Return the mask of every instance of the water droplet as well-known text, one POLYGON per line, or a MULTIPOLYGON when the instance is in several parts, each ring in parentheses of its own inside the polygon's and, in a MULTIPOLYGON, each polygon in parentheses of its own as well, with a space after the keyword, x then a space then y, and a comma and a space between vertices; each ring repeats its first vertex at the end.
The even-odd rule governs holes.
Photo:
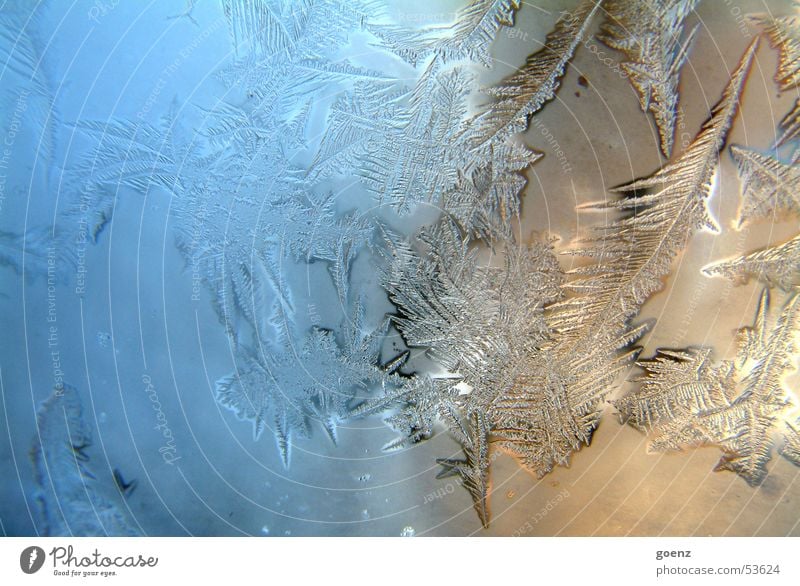
POLYGON ((371 478, 371 474, 367 473, 366 473, 359 476, 358 479, 359 482, 364 483, 368 482, 371 478))
POLYGON ((97 331, 96 337, 98 344, 102 347, 108 347, 111 341, 111 334, 107 332, 97 331))
POLYGON ((411 526, 407 526, 402 529, 402 530, 400 534, 401 537, 414 537, 416 533, 414 528, 411 526))
POLYGON ((362 519, 366 520, 370 519, 370 515, 368 510, 367 509, 363 509, 365 510, 362 510, 361 515, 362 519))
POLYGON ((285 536, 289 536, 291 535, 291 531, 289 530, 285 530, 284 533, 285 536))
POLYGON ((267 525, 263 525, 261 529, 261 533, 264 535, 269 535, 270 533, 269 527, 267 525))
POLYGON ((506 493, 506 498, 511 499, 513 499, 516 495, 516 491, 512 489, 506 493))

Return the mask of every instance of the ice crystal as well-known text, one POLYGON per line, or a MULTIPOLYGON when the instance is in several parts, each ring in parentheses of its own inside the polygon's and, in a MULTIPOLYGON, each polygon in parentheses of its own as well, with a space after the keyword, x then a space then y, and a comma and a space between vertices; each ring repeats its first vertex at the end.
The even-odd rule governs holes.
POLYGON ((433 60, 422 74, 416 86, 408 92, 387 91, 367 82, 356 84, 352 90, 339 98, 329 112, 326 130, 308 175, 312 179, 324 179, 353 169, 380 203, 389 205, 401 214, 410 213, 418 203, 434 203, 456 216, 468 232, 481 236, 491 236, 518 211, 518 196, 526 181, 519 173, 541 156, 522 145, 506 142, 478 152, 469 148, 473 131, 467 118, 468 106, 467 99, 474 84, 474 74, 462 67, 435 67, 433 60))
POLYGON ((739 350, 735 361, 710 365, 710 349, 691 349, 680 351, 659 351, 655 358, 638 363, 645 371, 639 389, 615 403, 622 416, 636 427, 651 432, 650 449, 654 451, 680 450, 685 447, 717 445, 724 453, 715 470, 732 470, 752 485, 760 485, 767 473, 766 465, 772 456, 773 438, 778 433, 786 434, 785 455, 793 462, 793 427, 783 428, 779 418, 789 405, 790 393, 783 378, 794 369, 797 349, 796 344, 797 329, 800 324, 800 297, 796 294, 789 297, 777 318, 772 317, 769 310, 769 291, 765 288, 760 299, 753 326, 739 330, 739 350))
POLYGON ((546 244, 535 244, 529 247, 509 244, 505 251, 505 267, 479 266, 477 252, 457 226, 446 220, 440 224, 422 232, 418 237, 420 244, 427 247, 426 255, 420 256, 407 246, 392 244, 395 260, 387 277, 387 287, 400 312, 395 322, 410 346, 427 348, 442 366, 448 370, 461 373, 471 385, 485 375, 489 356, 512 358, 514 345, 535 347, 543 341, 547 331, 542 309, 543 305, 557 298, 561 269, 546 244))
POLYGON ((295 190, 271 201, 261 197, 258 183, 240 184, 238 194, 227 203, 220 202, 218 196, 221 185, 198 189, 187 197, 191 204, 179 219, 178 232, 178 246, 184 253, 188 262, 197 267, 203 281, 212 292, 214 304, 220 320, 233 335, 236 315, 244 315, 254 331, 260 331, 259 321, 281 309, 290 311, 293 306, 292 291, 284 279, 292 259, 303 262, 326 261, 343 305, 347 306, 349 274, 350 268, 360 249, 369 242, 374 226, 354 212, 338 216, 334 208, 335 201, 329 194, 318 197, 295 190))
MULTIPOLYGON (((778 214, 800 212, 800 202, 796 193, 800 182, 797 165, 785 164, 774 158, 737 145, 731 145, 731 152, 737 166, 742 189, 742 203, 739 218, 739 225, 763 218, 773 218, 778 214)), ((717 263, 704 268, 704 274, 722 276, 742 283, 750 277, 755 277, 771 286, 776 286, 787 291, 800 284, 800 235, 783 244, 770 247, 730 260, 717 263)))
MULTIPOLYGON (((753 21, 761 25, 765 33, 769 37, 771 44, 779 53, 778 67, 775 76, 775 80, 781 91, 788 91, 797 88, 800 81, 800 17, 794 15, 777 17, 762 15, 753 17, 753 21)), ((800 135, 800 99, 798 99, 789 113, 785 115, 780 124, 782 132, 777 141, 778 145, 794 140, 800 135)))
POLYGON ((771 287, 777 287, 787 292, 800 285, 800 236, 796 236, 785 243, 777 246, 769 247, 731 260, 713 264, 703 269, 704 273, 709 276, 722 276, 738 282, 746 282, 750 277, 754 277, 771 287))
POLYGON ((346 42, 350 33, 358 28, 362 20, 379 9, 377 3, 366 1, 322 0, 222 0, 222 9, 229 26, 235 53, 262 61, 278 56, 282 58, 306 58, 312 55, 327 54, 326 50, 332 46, 341 46, 346 42))
POLYGON ((577 47, 586 34, 593 17, 601 4, 596 0, 583 0, 573 12, 564 14, 557 22, 554 29, 547 37, 542 49, 529 56, 522 67, 496 85, 484 91, 495 99, 472 122, 469 141, 473 149, 483 151, 501 146, 514 135, 527 129, 530 117, 543 107, 545 103, 553 98, 569 61, 577 47))
MULTIPOLYGON (((386 277, 387 290, 400 311, 395 321, 408 346, 425 348, 446 373, 425 377, 417 376, 385 396, 361 406, 361 412, 372 412, 396 404, 397 409, 388 422, 405 435, 390 448, 429 437, 436 419, 444 422, 461 444, 466 460, 447 462, 450 470, 460 475, 468 487, 482 522, 487 524, 489 473, 482 455, 489 441, 517 456, 524 465, 542 475, 557 465, 566 465, 572 452, 588 443, 601 415, 603 398, 638 352, 628 348, 649 326, 629 324, 647 298, 659 288, 675 254, 684 246, 687 235, 698 228, 712 225, 705 206, 711 191, 719 154, 736 111, 739 98, 756 46, 755 41, 747 50, 707 123, 682 156, 649 178, 635 181, 616 190, 624 197, 598 207, 620 211, 626 215, 581 241, 581 247, 570 252, 595 259, 593 264, 575 270, 565 285, 558 264, 547 246, 526 250, 492 230, 493 251, 506 259, 506 269, 480 268, 470 238, 482 213, 451 199, 452 218, 420 233, 411 245, 390 239, 391 264, 386 277), (562 286, 575 295, 560 301, 562 286), (471 231, 458 224, 472 224, 471 231)), ((459 189, 477 187, 491 183, 478 175, 460 176, 459 189)), ((557 28, 578 37, 573 20, 564 17, 557 28)), ((584 26, 595 7, 584 5, 584 26)))
POLYGON ((451 476, 458 476, 472 497, 475 509, 483 526, 488 528, 489 520, 489 495, 490 491, 489 478, 489 442, 490 424, 486 421, 487 416, 482 411, 476 411, 468 414, 468 421, 463 421, 459 416, 454 415, 456 425, 449 426, 456 439, 462 447, 465 459, 438 459, 438 463, 443 466, 443 470, 436 477, 441 478, 451 476))
MULTIPOLYGON (((484 164, 474 168, 468 173, 460 172, 454 185, 442 195, 440 203, 442 210, 472 237, 482 238, 488 241, 498 238, 507 238, 510 234, 510 219, 519 214, 519 195, 527 182, 520 173, 504 171, 496 166, 491 159, 484 164)), ((540 156, 519 152, 520 167, 534 163, 540 156)), ((506 166, 513 158, 515 145, 508 145, 505 156, 506 166)))
POLYGON ((800 167, 793 164, 785 164, 777 159, 737 145, 732 145, 730 151, 736 163, 741 184, 743 201, 740 216, 740 224, 760 218, 770 218, 778 214, 786 212, 800 213, 800 167))
MULTIPOLYGON (((370 2, 250 0, 224 0, 221 7, 229 26, 236 58, 217 71, 217 78, 227 87, 226 98, 210 107, 191 105, 203 118, 190 135, 176 107, 156 121, 83 121, 76 126, 96 145, 75 173, 90 187, 81 205, 95 215, 91 233, 98 234, 111 215, 111 194, 127 190, 158 197, 170 193, 170 223, 180 252, 210 293, 214 308, 232 343, 238 372, 219 381, 218 398, 242 417, 253 421, 257 434, 266 426, 272 429, 287 465, 292 438, 308 435, 310 420, 319 419, 333 438, 336 422, 357 389, 388 375, 373 365, 377 358, 360 346, 368 339, 348 331, 345 323, 335 332, 318 328, 309 333, 298 331, 294 320, 296 296, 287 276, 294 267, 319 261, 327 264, 342 308, 351 307, 350 268, 380 223, 373 214, 342 208, 323 182, 344 159, 343 146, 339 140, 323 144, 311 170, 298 163, 313 146, 306 131, 322 94, 338 90, 369 117, 389 93, 401 94, 390 77, 333 55, 348 45, 352 33, 360 31, 367 15, 378 18, 381 12, 370 2)), ((417 144, 408 139, 394 163, 404 163, 417 144)), ((387 108, 386 124, 397 123, 397 111, 387 108)), ((338 101, 329 117, 347 110, 347 105, 338 101)), ((415 186, 416 178, 409 174, 407 184, 415 186)))
POLYGON ((718 155, 736 111, 740 92, 755 50, 755 41, 746 51, 710 118, 686 150, 677 160, 663 167, 649 178, 637 180, 616 189, 623 198, 586 207, 617 210, 626 215, 596 230, 596 235, 584 237, 570 253, 592 258, 594 263, 574 269, 565 287, 576 295, 549 306, 547 313, 548 323, 555 333, 553 340, 537 357, 537 368, 529 370, 521 379, 530 396, 539 399, 521 411, 516 405, 526 405, 525 397, 512 397, 511 437, 519 438, 516 450, 523 460, 543 473, 556 464, 565 464, 571 452, 589 441, 600 416, 601 402, 616 378, 636 356, 636 351, 626 349, 646 331, 648 324, 631 325, 630 321, 648 297, 660 289, 674 257, 695 229, 713 225, 706 208, 718 162, 718 155))
POLYGON ((266 428, 274 435, 284 466, 290 466, 292 439, 309 436, 311 423, 317 421, 335 443, 337 423, 352 410, 351 403, 362 388, 391 385, 393 375, 378 364, 380 347, 387 323, 369 333, 364 332, 362 304, 357 302, 351 322, 347 320, 342 329, 342 339, 339 343, 333 331, 314 327, 298 345, 292 341, 291 324, 278 324, 287 330, 283 336, 290 338, 287 343, 274 344, 269 340, 260 339, 250 346, 242 345, 238 352, 235 372, 217 380, 216 391, 219 402, 235 412, 240 419, 252 421, 256 440, 266 428))
POLYGON ((541 156, 509 138, 527 128, 528 118, 553 96, 566 65, 597 7, 588 1, 572 15, 564 16, 549 37, 545 48, 530 57, 525 67, 498 86, 484 90, 496 99, 478 115, 468 118, 468 100, 475 78, 465 65, 450 64, 470 60, 487 65, 489 41, 501 26, 510 24, 516 2, 479 2, 459 13, 459 19, 451 30, 410 31, 372 22, 367 28, 386 42, 388 47, 414 64, 433 53, 414 88, 407 92, 387 92, 366 81, 341 97, 329 114, 327 128, 309 177, 323 178, 349 168, 356 169, 366 187, 375 194, 380 203, 390 205, 400 213, 408 213, 421 201, 440 205, 446 213, 453 215, 470 235, 488 238, 504 234, 508 220, 518 212, 518 198, 525 181, 519 173, 541 156))
POLYGON ((51 187, 51 174, 56 166, 55 158, 57 146, 58 129, 61 122, 59 110, 56 106, 56 97, 58 90, 47 74, 48 59, 46 58, 47 40, 40 39, 39 30, 42 23, 41 6, 33 5, 15 0, 4 4, 0 17, 0 61, 3 65, 4 84, 3 93, 0 97, 3 101, 24 100, 26 122, 33 127, 38 147, 36 159, 43 165, 46 189, 51 187), (22 82, 19 86, 20 90, 14 95, 9 89, 15 85, 8 82, 8 73, 16 74, 22 82))
POLYGON ((700 0, 651 0, 647 1, 611 0, 605 4, 607 15, 601 38, 607 45, 626 54, 627 60, 622 66, 638 94, 642 110, 651 112, 658 128, 662 152, 666 157, 670 156, 673 147, 678 105, 678 87, 681 70, 688 56, 690 47, 699 25, 695 25, 686 35, 682 35, 685 20, 700 0))
POLYGON ((43 275, 47 273, 47 253, 49 248, 54 251, 52 235, 48 229, 35 229, 22 234, 15 232, 0 230, 0 266, 8 266, 18 275, 23 275, 23 267, 25 273, 35 275, 43 275))
POLYGON ((439 72, 431 81, 423 99, 415 103, 404 95, 392 100, 378 94, 366 100, 358 98, 370 89, 366 88, 352 98, 348 96, 341 99, 330 115, 327 130, 311 173, 324 176, 325 167, 337 170, 356 169, 364 184, 376 197, 379 202, 390 205, 401 213, 408 213, 420 202, 436 201, 442 192, 455 183, 458 169, 466 164, 463 153, 448 142, 461 128, 464 121, 471 77, 466 71, 457 68, 439 72))
POLYGON ((800 418, 796 422, 792 423, 787 422, 787 428, 784 434, 784 443, 780 448, 783 456, 795 465, 800 466, 800 418))
POLYGON ((372 23, 368 25, 368 29, 381 39, 390 50, 413 65, 417 64, 433 53, 441 63, 469 60, 490 68, 492 62, 489 46, 501 27, 513 25, 514 12, 521 6, 519 0, 477 0, 457 12, 454 24, 446 27, 438 26, 414 30, 395 26, 372 23))
MULTIPOLYGON (((512 229, 525 183, 522 172, 541 157, 518 140, 533 116, 554 97, 569 61, 589 31, 602 2, 586 0, 560 18, 544 43, 517 71, 483 92, 491 99, 474 107, 478 66, 491 66, 490 44, 502 26, 511 26, 520 2, 479 0, 461 11, 453 25, 412 30, 396 26, 372 2, 328 0, 222 0, 236 57, 216 72, 227 96, 212 106, 191 105, 202 119, 190 137, 174 111, 152 122, 84 121, 76 126, 98 146, 78 170, 93 192, 86 204, 95 214, 94 235, 111 216, 110 192, 170 193, 170 225, 183 256, 207 288, 233 348, 235 371, 217 380, 217 401, 252 423, 255 437, 270 430, 288 467, 292 445, 318 422, 335 442, 338 422, 350 415, 382 414, 399 435, 386 449, 398 448, 429 438, 442 423, 461 447, 463 458, 441 458, 442 475, 458 475, 471 496, 482 525, 489 524, 492 448, 504 449, 540 476, 568 462, 571 454, 590 442, 613 383, 639 354, 632 346, 649 325, 631 323, 648 297, 660 289, 673 260, 695 230, 714 225, 705 206, 756 46, 749 46, 709 119, 681 156, 649 177, 618 187, 614 201, 586 206, 614 216, 609 224, 582 235, 569 253, 590 259, 567 277, 547 240, 522 242, 512 229), (392 321, 411 350, 424 350, 439 368, 402 377, 397 371, 410 357, 406 352, 383 365, 378 361, 387 323, 367 334, 361 300, 355 300, 350 272, 359 253, 381 262, 383 285, 397 309, 392 321), (318 261, 327 265, 341 307, 352 315, 330 330, 309 315, 311 325, 299 326, 299 291, 292 290, 291 270, 318 261), (409 81, 361 66, 347 53, 356 33, 418 68, 409 81), (422 203, 439 206, 441 217, 409 239, 387 228, 398 215, 414 213, 422 203), (349 202, 367 192, 376 200, 379 212, 349 202), (347 182, 342 199, 331 195, 347 182)), ((606 41, 627 53, 627 69, 643 103, 656 117, 665 154, 672 146, 678 77, 694 32, 682 36, 683 21, 696 2, 663 1, 636 8, 630 3, 610 2, 617 23, 605 26, 606 41), (619 24, 635 31, 623 38, 619 24)), ((672 381, 686 361, 708 374, 689 352, 660 355, 650 367, 672 381)), ((658 413, 658 422, 689 400, 676 394, 658 413)), ((720 385, 708 400, 735 402, 720 385)))
POLYGON ((544 306, 560 297, 561 269, 548 244, 539 242, 525 247, 510 241, 495 250, 503 259, 503 266, 482 265, 478 261, 478 252, 457 224, 445 218, 440 224, 419 233, 415 247, 401 242, 389 241, 392 261, 385 278, 391 298, 400 310, 395 322, 410 348, 423 348, 445 369, 444 373, 431 376, 416 376, 386 395, 370 401, 359 409, 360 413, 375 412, 395 404, 399 410, 386 421, 403 435, 388 447, 396 447, 430 437, 436 420, 444 421, 465 452, 466 460, 442 462, 454 473, 460 474, 473 498, 482 523, 488 524, 488 441, 494 426, 508 420, 508 407, 503 401, 513 390, 516 374, 530 368, 530 359, 548 339, 549 329, 544 317, 544 306))
POLYGON ((105 122, 90 120, 78 122, 78 128, 95 141, 96 148, 92 156, 86 158, 75 170, 76 174, 88 177, 97 188, 106 185, 117 187, 123 185, 141 193, 147 193, 157 186, 171 192, 181 193, 183 189, 180 169, 182 153, 178 152, 172 139, 173 119, 166 115, 157 128, 141 121, 111 120, 105 122))
POLYGON ((579 240, 578 248, 570 253, 596 259, 596 263, 574 270, 575 278, 568 283, 568 287, 584 294, 563 303, 558 328, 568 340, 588 340, 620 331, 648 297, 662 287, 661 279, 669 272, 672 259, 684 246, 689 235, 701 227, 716 231, 716 226, 707 209, 707 201, 713 191, 713 180, 719 166, 719 155, 737 110, 740 94, 752 61, 757 41, 753 41, 744 53, 720 100, 698 134, 679 158, 663 167, 649 177, 637 180, 612 190, 623 196, 619 199, 583 206, 584 209, 616 210, 624 213, 623 217, 597 229, 595 235, 579 240))
POLYGON ((37 436, 30 454, 39 490, 37 496, 40 507, 40 517, 36 529, 47 536, 134 536, 139 534, 120 505, 121 494, 114 495, 113 490, 105 489, 90 469, 88 456, 86 451, 92 444, 91 428, 84 418, 79 394, 73 386, 65 385, 56 390, 42 405, 37 415, 37 436))
MULTIPOLYGON (((15 172, 8 169, 8 161, 16 134, 26 135, 38 146, 34 156, 20 165, 31 165, 31 180, 18 193, 24 200, 41 189, 47 193, 55 189, 52 175, 58 167, 57 155, 60 115, 56 100, 58 89, 48 74, 49 58, 47 54, 48 43, 41 38, 40 30, 43 24, 42 6, 13 0, 4 4, 0 14, 0 62, 2 66, 3 87, 0 91, 0 110, 9 113, 0 123, 2 131, 7 131, 2 174, 3 191, 7 191, 14 181, 15 172), (13 124, 14 128, 7 127, 6 123, 13 124), (32 168, 37 163, 40 169, 32 168)), ((61 225, 38 225, 33 217, 25 227, 28 233, 6 224, 0 230, 0 265, 8 266, 21 275, 24 256, 27 275, 44 275, 47 270, 45 259, 49 248, 57 254, 53 259, 60 270, 75 261, 70 239, 73 235, 66 232, 61 225)))

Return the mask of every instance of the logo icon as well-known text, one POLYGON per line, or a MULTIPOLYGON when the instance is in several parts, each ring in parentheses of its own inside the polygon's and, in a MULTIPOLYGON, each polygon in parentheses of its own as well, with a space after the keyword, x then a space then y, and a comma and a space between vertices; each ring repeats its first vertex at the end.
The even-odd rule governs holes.
POLYGON ((30 546, 23 550, 20 556, 20 566, 23 572, 27 574, 33 574, 40 570, 45 561, 45 553, 43 549, 37 546, 30 546))

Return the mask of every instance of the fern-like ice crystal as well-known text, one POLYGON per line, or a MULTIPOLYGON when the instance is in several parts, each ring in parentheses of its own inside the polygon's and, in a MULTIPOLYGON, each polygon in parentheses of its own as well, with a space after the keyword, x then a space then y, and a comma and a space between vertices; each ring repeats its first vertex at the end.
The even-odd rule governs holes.
POLYGON ((787 458, 800 466, 800 461, 794 459, 796 443, 795 429, 780 422, 790 403, 791 393, 783 379, 794 369, 797 356, 796 339, 800 322, 800 296, 791 294, 776 319, 770 313, 769 291, 765 289, 761 296, 753 326, 739 330, 739 350, 736 360, 715 366, 710 363, 710 349, 691 349, 679 351, 659 351, 655 358, 638 363, 645 372, 636 391, 615 403, 624 419, 636 427, 651 433, 650 450, 667 451, 707 445, 717 445, 724 453, 715 469, 733 471, 753 486, 760 484, 767 475, 767 464, 771 458, 775 435, 785 435, 783 453, 787 458))
POLYGON ((678 90, 681 69, 686 61, 698 24, 685 35, 682 34, 685 21, 700 0, 611 0, 605 4, 607 15, 601 38, 607 45, 624 53, 627 59, 622 65, 638 95, 642 110, 651 112, 656 122, 660 138, 660 145, 664 156, 669 157, 673 147, 679 99, 678 90))

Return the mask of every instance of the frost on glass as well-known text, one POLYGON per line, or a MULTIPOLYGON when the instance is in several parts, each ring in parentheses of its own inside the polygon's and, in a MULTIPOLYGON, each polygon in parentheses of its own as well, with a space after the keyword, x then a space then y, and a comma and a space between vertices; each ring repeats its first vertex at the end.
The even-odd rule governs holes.
MULTIPOLYGON (((119 197, 149 197, 169 204, 168 231, 187 266, 198 275, 228 343, 232 360, 213 385, 217 402, 252 427, 254 437, 273 436, 283 466, 290 467, 293 447, 320 431, 336 444, 340 426, 349 418, 380 415, 397 434, 384 449, 403 450, 444 430, 460 445, 461 456, 437 458, 440 478, 455 476, 470 495, 481 525, 489 526, 493 459, 501 449, 539 477, 568 464, 573 453, 590 443, 609 399, 640 356, 639 342, 653 323, 637 318, 646 301, 661 290, 692 234, 721 231, 708 208, 758 43, 749 44, 694 140, 651 175, 629 181, 577 208, 581 215, 604 214, 605 223, 579 231, 570 244, 546 236, 524 239, 518 230, 527 170, 544 156, 523 143, 532 120, 554 99, 572 59, 604 15, 600 40, 624 54, 623 66, 644 110, 655 118, 662 155, 672 156, 681 72, 700 27, 685 28, 697 0, 583 1, 559 18, 541 44, 517 69, 493 85, 479 87, 480 76, 494 66, 492 43, 504 27, 512 27, 521 2, 478 0, 461 9, 450 24, 418 27, 399 25, 381 2, 333 0, 222 0, 217 8, 227 28, 231 56, 212 73, 225 98, 207 103, 174 104, 162 117, 149 120, 87 118, 73 124, 77 136, 93 145, 65 176, 72 192, 59 211, 69 227, 88 209, 90 241, 100 242, 119 197), (377 275, 393 314, 376 316, 353 274, 360 262, 377 275), (391 67, 366 66, 352 47, 364 43, 391 67), (386 340, 394 327, 407 347, 388 353, 386 340), (435 366, 420 369, 413 355, 424 354, 435 366), (324 316, 305 310, 316 302, 324 305, 324 316), (296 274, 310 275, 299 287, 296 274)), ((774 446, 789 460, 798 463, 798 423, 781 420, 789 406, 784 377, 792 369, 797 321, 798 239, 705 267, 705 273, 743 281, 752 276, 783 292, 763 293, 754 326, 741 331, 742 345, 736 360, 715 362, 710 348, 664 349, 638 365, 645 371, 632 392, 614 403, 627 422, 650 433, 653 451, 714 444, 724 452, 719 468, 733 470, 754 485, 762 481, 774 446), (786 296, 781 310, 770 310, 769 294, 786 296)), ((742 185, 741 223, 797 211, 797 166, 738 144, 730 148, 742 185)), ((33 243, 30 262, 46 263, 45 242, 75 236, 39 229, 22 234, 1 232, 0 262, 19 270, 21 247, 33 243)), ((33 462, 53 457, 66 495, 86 474, 79 441, 58 452, 44 435, 33 462)), ((780 53, 779 82, 783 90, 794 87, 792 19, 782 17, 761 23, 780 53)), ((28 75, 36 71, 35 45, 24 45, 12 67, 28 75)), ((125 533, 122 513, 108 505, 112 533, 125 533)), ((53 399, 44 405, 39 425, 53 429, 53 399)), ((780 144, 798 135, 788 115, 780 144)), ((62 514, 46 521, 58 534, 67 522, 62 514)), ((68 410, 81 431, 79 405, 68 410)), ((15 23, 0 21, 5 40, 15 23)), ((45 78, 34 85, 48 96, 45 78)))
POLYGON ((737 145, 732 145, 731 153, 736 163, 742 188, 742 204, 740 214, 740 225, 756 219, 764 219, 776 217, 788 212, 800 213, 800 195, 797 190, 800 185, 800 169, 795 163, 787 164, 777 159, 737 145))
POLYGON ((700 0, 653 0, 634 2, 627 0, 610 0, 604 4, 607 13, 601 36, 603 42, 625 54, 627 60, 621 64, 638 94, 642 110, 653 115, 659 131, 661 150, 665 157, 670 157, 673 147, 678 110, 680 74, 699 25, 695 26, 684 35, 683 30, 685 20, 698 4, 700 0))
POLYGON ((771 312, 769 291, 765 289, 761 296, 753 325, 738 331, 738 351, 735 360, 711 364, 711 349, 662 350, 653 359, 639 362, 645 373, 637 390, 615 403, 622 416, 632 425, 650 433, 650 450, 665 451, 709 445, 718 446, 724 453, 715 469, 735 472, 751 485, 759 485, 767 475, 767 465, 772 455, 775 437, 785 434, 783 453, 792 463, 799 464, 793 451, 797 440, 794 428, 781 423, 780 415, 790 407, 791 392, 783 379, 794 369, 797 356, 796 333, 800 320, 800 296, 793 294, 781 309, 771 312))
MULTIPOLYGON (((358 88, 402 94, 389 76, 330 56, 348 43, 350 33, 360 30, 367 16, 380 15, 371 2, 310 2, 226 1, 221 3, 236 57, 217 72, 218 80, 229 89, 228 98, 210 108, 194 106, 203 115, 203 125, 194 135, 174 110, 162 117, 157 126, 132 120, 81 121, 76 128, 97 144, 93 153, 85 158, 77 174, 88 176, 100 195, 94 203, 97 235, 110 218, 112 194, 128 190, 157 197, 170 194, 170 222, 177 246, 209 292, 214 309, 235 350, 235 372, 217 381, 218 401, 252 423, 257 438, 265 427, 275 436, 283 462, 289 464, 292 439, 307 437, 316 419, 333 439, 337 422, 346 413, 357 390, 385 382, 384 371, 376 366, 380 333, 367 336, 347 328, 364 325, 358 294, 350 292, 350 271, 355 258, 368 246, 380 221, 353 208, 342 210, 321 181, 317 163, 309 169, 299 162, 310 147, 306 128, 316 94, 336 86, 357 96, 374 96, 358 88), (299 265, 323 262, 337 293, 339 306, 349 312, 335 332, 312 323, 312 330, 295 323, 297 296, 287 275, 299 265)), ((344 105, 334 105, 331 112, 345 111, 344 105)))
MULTIPOLYGON (((242 419, 252 421, 255 440, 266 428, 274 435, 284 466, 289 467, 293 436, 308 437, 313 423, 321 426, 332 441, 336 444, 338 423, 347 417, 360 391, 377 385, 382 387, 396 385, 396 375, 379 365, 379 350, 389 322, 372 332, 366 333, 360 302, 354 309, 354 314, 342 327, 340 341, 332 330, 313 328, 303 340, 276 345, 267 341, 240 348, 235 372, 216 381, 216 391, 219 403, 232 410, 242 419)), ((278 340, 289 340, 293 337, 287 330, 278 340)), ((291 328, 287 320, 275 327, 291 328)))
POLYGON ((730 260, 717 263, 704 267, 703 272, 708 276, 721 276, 732 280, 738 283, 745 283, 751 278, 756 278, 771 287, 776 287, 788 292, 800 285, 800 234, 782 244, 762 249, 730 260))
MULTIPOLYGON (((738 222, 740 226, 753 224, 761 220, 778 221, 788 214, 796 216, 800 211, 797 189, 798 181, 798 168, 796 164, 785 164, 775 158, 733 144, 730 151, 737 164, 742 194, 742 202, 738 222)), ((722 276, 741 283, 753 277, 773 287, 789 292, 800 283, 800 234, 784 243, 767 247, 736 258, 715 263, 703 269, 704 273, 710 276, 722 276)))
POLYGON ((431 55, 435 55, 433 60, 436 64, 465 60, 469 60, 489 68, 493 63, 489 47, 502 26, 514 26, 514 12, 521 6, 519 0, 478 0, 459 10, 452 25, 429 27, 416 30, 394 25, 370 23, 366 27, 379 38, 388 49, 415 66, 431 55))
MULTIPOLYGON (((761 26, 768 37, 773 47, 779 51, 779 63, 774 78, 782 93, 797 88, 800 81, 800 17, 793 15, 777 17, 766 15, 753 15, 752 20, 761 26)), ((778 137, 777 144, 783 144, 794 140, 800 137, 800 100, 796 100, 794 106, 783 118, 780 123, 781 133, 778 137)))
POLYGON ((56 390, 40 407, 37 417, 37 435, 30 453, 38 488, 37 500, 39 505, 37 529, 44 536, 139 536, 139 531, 129 518, 123 500, 123 492, 116 484, 102 483, 92 471, 87 451, 92 446, 92 429, 84 416, 80 396, 74 387, 66 385, 56 390))
POLYGON ((599 9, 599 4, 593 0, 584 0, 574 11, 563 14, 545 40, 543 48, 529 56, 523 66, 496 85, 484 91, 494 99, 473 121, 469 143, 474 151, 485 152, 501 146, 515 134, 526 130, 532 116, 554 97, 567 65, 577 47, 586 34, 594 16, 599 9))

